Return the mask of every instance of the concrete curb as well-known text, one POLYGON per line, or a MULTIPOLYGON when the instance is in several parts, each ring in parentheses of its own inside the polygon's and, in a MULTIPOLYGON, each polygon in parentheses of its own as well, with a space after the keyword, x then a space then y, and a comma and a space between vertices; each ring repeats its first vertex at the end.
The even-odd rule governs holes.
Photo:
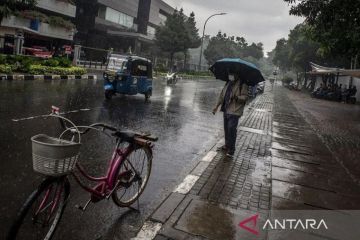
POLYGON ((97 75, 20 75, 16 74, 18 75, 0 75, 0 80, 26 80, 24 81, 31 80, 75 80, 84 79, 93 80, 97 80, 97 75))

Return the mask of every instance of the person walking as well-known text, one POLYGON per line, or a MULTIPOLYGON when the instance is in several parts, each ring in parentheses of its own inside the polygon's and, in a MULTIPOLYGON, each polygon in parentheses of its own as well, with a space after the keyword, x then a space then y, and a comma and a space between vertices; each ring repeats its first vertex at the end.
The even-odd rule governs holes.
POLYGON ((213 110, 213 114, 215 115, 221 105, 221 110, 224 115, 224 122, 225 144, 220 149, 225 152, 228 158, 233 158, 235 151, 235 147, 237 135, 237 128, 239 120, 243 113, 246 102, 248 98, 248 93, 249 89, 247 84, 241 79, 239 75, 229 74, 229 81, 225 85, 218 99, 217 104, 213 110))

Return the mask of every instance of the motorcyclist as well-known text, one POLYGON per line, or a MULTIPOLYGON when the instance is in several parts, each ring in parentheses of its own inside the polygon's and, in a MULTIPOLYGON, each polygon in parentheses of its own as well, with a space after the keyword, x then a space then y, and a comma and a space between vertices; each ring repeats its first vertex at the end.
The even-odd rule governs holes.
POLYGON ((173 79, 172 79, 173 81, 174 83, 177 77, 177 73, 178 71, 177 66, 178 65, 174 64, 171 70, 171 72, 173 75, 173 79))

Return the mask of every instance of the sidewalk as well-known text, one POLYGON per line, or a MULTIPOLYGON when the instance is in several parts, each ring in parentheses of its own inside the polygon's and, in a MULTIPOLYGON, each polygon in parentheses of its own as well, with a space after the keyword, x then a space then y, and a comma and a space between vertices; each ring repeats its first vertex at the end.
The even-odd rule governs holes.
POLYGON ((313 210, 336 209, 360 209, 360 191, 349 175, 335 159, 310 126, 298 112, 287 95, 288 90, 277 86, 273 91, 268 90, 252 102, 242 118, 238 131, 237 148, 234 160, 226 160, 222 153, 214 151, 222 142, 209 151, 192 171, 174 191, 158 208, 151 216, 138 234, 137 239, 151 239, 156 235, 155 239, 279 239, 263 231, 257 232, 252 227, 257 221, 262 222, 269 217, 269 210, 313 210))

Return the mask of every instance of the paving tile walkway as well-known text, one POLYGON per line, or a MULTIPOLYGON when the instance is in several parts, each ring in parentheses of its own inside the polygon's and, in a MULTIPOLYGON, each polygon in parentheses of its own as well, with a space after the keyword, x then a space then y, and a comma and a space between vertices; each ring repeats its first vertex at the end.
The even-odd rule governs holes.
MULTIPOLYGON (((287 95, 287 89, 277 87, 273 91, 268 90, 250 103, 241 120, 238 130, 237 148, 234 160, 227 160, 222 153, 214 151, 222 142, 209 151, 189 175, 186 181, 165 200, 152 215, 148 222, 161 223, 161 228, 154 239, 253 239, 253 235, 238 226, 240 221, 256 213, 262 213, 261 223, 268 215, 270 210, 281 210, 356 209, 360 209, 360 189, 334 158, 331 153, 314 131, 299 113, 287 95)), ((256 239, 277 239, 261 233, 256 239)))

